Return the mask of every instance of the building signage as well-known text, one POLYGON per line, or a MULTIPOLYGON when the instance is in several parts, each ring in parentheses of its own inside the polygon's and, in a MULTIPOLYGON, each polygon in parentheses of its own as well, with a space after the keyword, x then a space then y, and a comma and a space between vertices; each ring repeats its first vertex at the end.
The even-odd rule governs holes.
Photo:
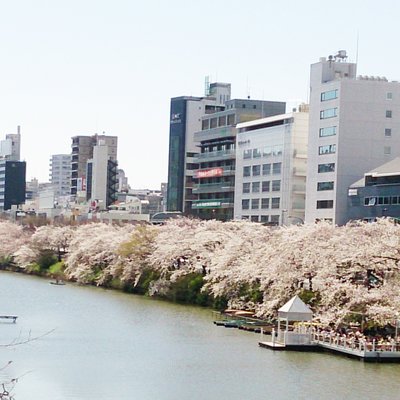
POLYGON ((199 170, 195 172, 195 178, 206 178, 222 176, 224 171, 224 169, 219 167, 218 168, 214 168, 202 170, 199 170))
POLYGON ((195 203, 192 204, 192 208, 216 208, 221 207, 221 202, 219 201, 205 201, 201 202, 195 203))

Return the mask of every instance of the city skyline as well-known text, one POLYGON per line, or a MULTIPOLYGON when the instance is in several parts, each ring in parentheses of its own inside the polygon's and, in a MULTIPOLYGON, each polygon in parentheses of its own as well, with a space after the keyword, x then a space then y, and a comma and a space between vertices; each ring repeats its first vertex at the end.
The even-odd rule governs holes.
POLYGON ((154 2, 137 7, 129 1, 86 1, 52 2, 43 0, 33 3, 25 1, 3 5, 0 17, 0 43, 5 57, 0 76, 0 101, 1 113, 0 136, 15 132, 20 124, 22 137, 21 158, 27 162, 27 181, 36 176, 42 182, 48 181, 50 155, 71 153, 71 137, 96 133, 119 136, 119 168, 124 169, 132 187, 156 189, 167 180, 169 115, 170 98, 183 95, 203 96, 204 92, 204 77, 210 75, 210 80, 232 83, 232 98, 247 98, 287 102, 291 105, 309 99, 309 65, 342 49, 347 50, 350 62, 358 61, 358 75, 384 75, 390 80, 400 79, 400 57, 392 50, 390 38, 398 33, 396 18, 400 5, 394 1, 383 1, 379 5, 381 18, 376 18, 377 9, 373 1, 335 2, 335 8, 328 9, 315 0, 305 4, 289 1, 282 5, 254 1, 250 7, 236 1, 229 2, 188 4, 184 1, 154 2))

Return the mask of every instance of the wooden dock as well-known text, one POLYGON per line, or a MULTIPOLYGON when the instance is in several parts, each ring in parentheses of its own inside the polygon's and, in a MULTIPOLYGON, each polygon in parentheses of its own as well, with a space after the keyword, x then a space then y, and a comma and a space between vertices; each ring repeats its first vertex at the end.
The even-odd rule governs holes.
POLYGON ((400 349, 393 345, 391 346, 387 345, 383 347, 373 345, 372 348, 361 342, 355 343, 348 343, 341 341, 332 340, 331 337, 315 334, 313 334, 309 344, 288 344, 290 345, 275 341, 260 341, 258 346, 276 351, 288 350, 297 351, 315 351, 320 352, 325 351, 352 358, 358 359, 365 362, 381 362, 383 363, 400 362, 400 349))
POLYGON ((16 323, 16 321, 18 317, 19 316, 3 315, 1 317, 0 315, 0 320, 8 320, 6 321, 12 320, 12 323, 16 323))

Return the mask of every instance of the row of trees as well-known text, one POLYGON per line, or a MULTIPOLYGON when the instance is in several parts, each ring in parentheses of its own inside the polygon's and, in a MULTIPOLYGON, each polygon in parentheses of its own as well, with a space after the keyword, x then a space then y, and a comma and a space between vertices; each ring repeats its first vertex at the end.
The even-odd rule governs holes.
POLYGON ((72 227, 44 226, 31 231, 7 222, 0 222, 0 233, 4 239, 0 242, 0 259, 3 265, 13 263, 28 271, 52 268, 51 264, 61 264, 65 277, 78 282, 117 287, 134 292, 203 304, 255 310, 260 317, 275 317, 277 309, 293 295, 298 294, 311 305, 317 317, 323 322, 337 325, 347 319, 363 318, 371 324, 386 325, 399 317, 400 303, 399 243, 400 227, 384 218, 372 224, 354 223, 338 228, 325 223, 279 228, 271 228, 248 222, 234 222, 202 221, 190 219, 176 219, 163 226, 140 225, 119 227, 99 223, 72 227))

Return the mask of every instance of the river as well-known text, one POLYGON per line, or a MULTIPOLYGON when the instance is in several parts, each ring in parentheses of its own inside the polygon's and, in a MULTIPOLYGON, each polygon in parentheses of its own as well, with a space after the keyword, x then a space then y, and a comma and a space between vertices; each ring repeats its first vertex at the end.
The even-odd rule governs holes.
POLYGON ((0 323, 0 343, 4 345, 16 341, 20 342, 32 338, 28 343, 1 348, 0 364, 5 365, 12 360, 11 364, 0 371, 0 380, 19 377, 14 390, 15 400, 53 400, 76 399, 82 400, 125 399, 156 400, 251 399, 392 399, 400 398, 400 364, 369 364, 329 354, 290 352, 276 352, 258 348, 258 334, 215 326, 212 322, 213 316, 210 310, 173 304, 110 290, 68 284, 64 286, 50 285, 46 279, 5 272, 0 272, 1 315, 18 315, 17 323, 0 323))

